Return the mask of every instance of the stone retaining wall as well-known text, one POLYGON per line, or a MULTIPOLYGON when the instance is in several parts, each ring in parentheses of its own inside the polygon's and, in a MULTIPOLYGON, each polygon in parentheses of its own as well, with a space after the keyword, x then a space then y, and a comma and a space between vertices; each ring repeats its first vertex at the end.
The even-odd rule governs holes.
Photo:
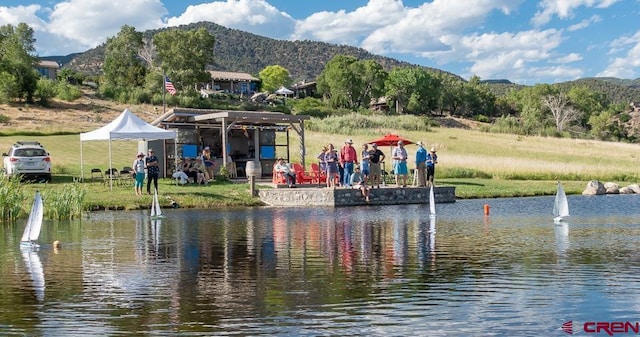
MULTIPOLYGON (((323 188, 286 188, 264 189, 258 191, 258 195, 262 201, 271 206, 330 206, 373 205, 421 204, 429 204, 429 188, 407 187, 409 188, 383 188, 371 190, 369 203, 366 202, 358 189, 340 188, 335 189, 323 188)), ((448 203, 455 202, 455 187, 442 186, 434 188, 434 192, 436 203, 448 203)))

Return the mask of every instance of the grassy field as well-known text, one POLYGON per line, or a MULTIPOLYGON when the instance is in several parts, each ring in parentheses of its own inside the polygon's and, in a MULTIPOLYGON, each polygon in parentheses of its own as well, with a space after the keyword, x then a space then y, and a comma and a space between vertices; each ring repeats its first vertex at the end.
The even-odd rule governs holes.
MULTIPOLYGON (((640 163, 640 146, 631 144, 560 138, 527 137, 505 134, 489 134, 478 131, 452 128, 434 128, 428 133, 409 132, 401 135, 413 141, 421 140, 429 147, 437 147, 439 160, 436 179, 455 178, 491 178, 495 180, 542 180, 587 181, 591 180, 612 181, 624 184, 638 181, 638 167, 640 163)), ((16 140, 39 140, 51 154, 54 174, 80 176, 80 146, 79 135, 62 135, 58 136, 16 136, 0 137, 0 148, 5 153, 16 140)), ((337 148, 341 147, 346 139, 352 138, 357 149, 364 143, 381 136, 383 132, 369 135, 330 135, 306 131, 305 135, 307 147, 306 163, 316 162, 315 157, 327 143, 332 142, 337 148)), ((91 168, 98 167, 104 170, 108 165, 109 141, 89 141, 82 143, 84 177, 89 176, 91 168)), ((138 141, 111 141, 113 167, 130 166, 138 150, 138 141)), ((297 137, 292 132, 290 153, 292 161, 299 162, 297 137)), ((408 144, 409 159, 414 158, 416 146, 408 144)), ((389 147, 381 147, 388 156, 391 151, 389 147)))
MULTIPOLYGON (((638 166, 640 162, 640 146, 633 144, 606 142, 590 140, 560 138, 528 137, 506 134, 491 134, 478 131, 455 128, 436 128, 429 132, 405 132, 402 136, 414 141, 422 140, 428 148, 435 147, 438 151, 437 179, 467 177, 484 177, 496 180, 553 180, 588 181, 592 179, 622 183, 638 181, 638 166)), ((306 136, 307 152, 307 160, 313 160, 324 144, 331 142, 339 148, 347 138, 353 138, 356 148, 360 149, 361 144, 379 137, 390 130, 381 130, 376 134, 330 135, 307 132, 306 136)), ((416 146, 408 144, 409 159, 414 158, 416 146)), ((391 151, 389 147, 383 147, 382 151, 389 155, 391 151)))

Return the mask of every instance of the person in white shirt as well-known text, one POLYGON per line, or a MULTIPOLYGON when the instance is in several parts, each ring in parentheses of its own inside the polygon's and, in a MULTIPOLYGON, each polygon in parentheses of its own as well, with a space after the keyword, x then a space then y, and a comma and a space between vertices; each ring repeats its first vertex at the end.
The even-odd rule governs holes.
POLYGON ((135 174, 135 180, 134 187, 135 191, 138 196, 142 195, 142 188, 144 184, 145 172, 145 162, 143 153, 139 153, 136 158, 132 163, 132 167, 135 174))
POLYGON ((291 168, 288 163, 285 162, 283 158, 279 158, 274 167, 274 170, 279 173, 282 173, 287 183, 290 188, 295 187, 296 181, 296 177, 295 172, 292 171, 291 168))

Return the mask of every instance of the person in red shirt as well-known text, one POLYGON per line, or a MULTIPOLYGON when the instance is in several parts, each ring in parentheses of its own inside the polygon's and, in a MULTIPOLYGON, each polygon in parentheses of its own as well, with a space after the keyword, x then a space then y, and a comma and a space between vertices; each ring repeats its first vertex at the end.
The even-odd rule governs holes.
POLYGON ((351 176, 354 170, 354 165, 358 165, 357 153, 354 147, 352 146, 353 142, 351 139, 348 139, 343 146, 340 151, 340 162, 343 168, 343 187, 351 186, 351 176))

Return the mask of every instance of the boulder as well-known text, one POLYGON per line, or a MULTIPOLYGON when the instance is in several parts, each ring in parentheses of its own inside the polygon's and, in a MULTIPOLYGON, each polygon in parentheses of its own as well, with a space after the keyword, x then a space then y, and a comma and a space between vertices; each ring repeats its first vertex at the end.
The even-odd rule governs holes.
POLYGON ((622 194, 633 194, 635 193, 632 188, 628 187, 630 186, 626 186, 621 188, 620 187, 619 193, 622 194))
POLYGON ((600 181, 596 180, 593 180, 588 183, 586 188, 582 193, 582 195, 604 195, 606 191, 604 186, 600 181))
POLYGON ((640 194, 640 185, 636 184, 632 184, 628 185, 628 189, 629 188, 634 192, 632 193, 639 194, 640 194))
POLYGON ((604 184, 605 192, 607 194, 617 194, 621 193, 619 191, 620 187, 619 184, 612 182, 608 182, 604 184))

